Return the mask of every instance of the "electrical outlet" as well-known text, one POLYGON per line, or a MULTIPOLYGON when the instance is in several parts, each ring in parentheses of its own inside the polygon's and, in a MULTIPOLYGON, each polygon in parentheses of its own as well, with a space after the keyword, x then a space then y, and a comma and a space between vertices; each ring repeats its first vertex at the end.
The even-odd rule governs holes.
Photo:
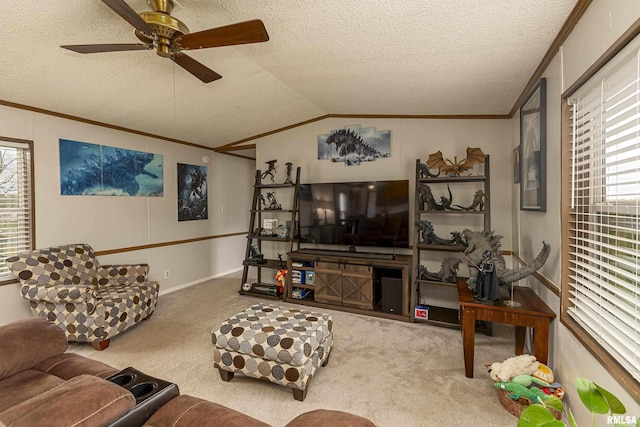
POLYGON ((164 279, 169 279, 170 277, 170 270, 165 270, 164 273, 164 279))

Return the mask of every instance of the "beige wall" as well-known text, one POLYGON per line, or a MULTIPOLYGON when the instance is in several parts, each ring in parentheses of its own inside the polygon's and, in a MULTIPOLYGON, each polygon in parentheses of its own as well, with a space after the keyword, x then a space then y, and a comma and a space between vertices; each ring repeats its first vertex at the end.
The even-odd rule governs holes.
MULTIPOLYGON (((560 137, 561 133, 560 112, 560 95, 579 78, 609 47, 621 35, 640 17, 640 3, 636 0, 594 0, 585 14, 544 73, 547 80, 547 213, 520 211, 516 193, 512 209, 514 226, 514 247, 525 260, 532 258, 538 249, 536 242, 541 238, 550 241, 553 249, 549 259, 541 271, 544 275, 559 287, 561 286, 561 259, 565 255, 559 252, 561 223, 560 218, 561 188, 560 137)), ((629 395, 602 367, 575 337, 557 319, 552 323, 550 364, 555 371, 559 380, 568 390, 567 401, 579 425, 591 425, 590 415, 576 396, 574 382, 576 377, 589 378, 618 396, 627 408, 627 414, 640 417, 640 397, 629 395)), ((535 288, 545 301, 559 316, 560 306, 559 298, 532 278, 522 281, 535 288)), ((512 121, 512 148, 519 144, 519 119, 515 116, 512 121)), ((605 425, 607 420, 602 417, 598 419, 598 425, 605 425)))
MULTIPOLYGON (((56 117, 8 107, 0 106, 0 136, 30 140, 34 141, 36 225, 36 248, 74 242, 87 242, 97 251, 196 238, 220 234, 246 232, 255 164, 249 160, 218 154, 211 151, 56 117), (164 197, 150 197, 62 196, 60 190, 58 142, 59 138, 151 152, 163 155, 164 169, 164 197), (207 166, 210 210, 208 220, 177 222, 177 162, 207 166), (209 157, 209 163, 204 163, 203 156, 209 157)), ((161 293, 240 269, 244 254, 245 236, 229 237, 99 257, 102 264, 117 263, 142 262, 150 264, 150 278, 160 282, 161 293), (170 270, 170 279, 164 279, 164 270, 170 270)), ((17 285, 0 286, 0 324, 30 315, 26 301, 19 297, 17 285)))
MULTIPOLYGON (((410 202, 410 212, 413 212, 413 196, 415 189, 415 161, 419 158, 424 163, 430 154, 440 150, 445 158, 452 159, 456 156, 460 160, 466 157, 466 147, 478 147, 491 157, 491 200, 492 228, 499 234, 505 236, 502 249, 511 250, 511 201, 513 181, 510 150, 503 148, 511 146, 510 121, 505 119, 485 120, 405 119, 333 119, 319 121, 257 140, 257 168, 266 167, 265 162, 275 158, 281 166, 288 161, 301 168, 301 183, 379 180, 409 180, 410 202), (357 125, 391 131, 391 156, 353 166, 317 159, 317 136, 350 125, 357 125)), ((448 216, 445 224, 439 221, 438 226, 446 227, 442 233, 435 232, 445 238, 450 232, 467 228, 477 229, 482 227, 482 217, 458 217, 458 224, 448 216)), ((454 309, 458 307, 456 290, 443 287, 436 292, 431 291, 429 303, 454 309)), ((420 260, 430 269, 436 272, 447 253, 432 252, 429 260, 420 260)), ((469 204, 473 194, 460 194, 460 188, 452 188, 454 203, 469 204)), ((278 249, 263 245, 263 252, 267 253, 278 249)), ((412 253, 408 250, 396 250, 395 253, 412 253)), ((390 252, 377 247, 376 252, 390 252)), ((437 190, 434 186, 434 194, 438 196, 437 190)))

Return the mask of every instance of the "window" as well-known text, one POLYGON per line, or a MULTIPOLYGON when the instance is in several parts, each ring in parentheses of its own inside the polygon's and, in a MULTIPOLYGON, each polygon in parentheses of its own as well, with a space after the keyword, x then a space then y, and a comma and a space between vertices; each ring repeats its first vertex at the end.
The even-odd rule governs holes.
POLYGON ((33 240, 33 188, 31 150, 31 143, 26 141, 0 138, 0 283, 5 283, 14 279, 6 264, 5 259, 19 252, 31 249, 33 240))
POLYGON ((565 236, 564 243, 568 257, 563 276, 563 314, 569 317, 596 345, 620 366, 626 375, 640 382, 640 219, 640 50, 636 42, 620 52, 577 90, 565 98, 569 112, 570 137, 567 141, 571 169, 565 173, 565 182, 569 189, 563 212, 565 236))

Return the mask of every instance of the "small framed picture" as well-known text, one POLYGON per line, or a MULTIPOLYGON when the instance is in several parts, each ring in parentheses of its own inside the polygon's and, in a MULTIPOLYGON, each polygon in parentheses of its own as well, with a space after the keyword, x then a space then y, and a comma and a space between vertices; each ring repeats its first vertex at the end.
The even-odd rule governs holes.
POLYGON ((263 219, 263 228, 265 232, 274 233, 278 225, 278 220, 276 219, 263 219))

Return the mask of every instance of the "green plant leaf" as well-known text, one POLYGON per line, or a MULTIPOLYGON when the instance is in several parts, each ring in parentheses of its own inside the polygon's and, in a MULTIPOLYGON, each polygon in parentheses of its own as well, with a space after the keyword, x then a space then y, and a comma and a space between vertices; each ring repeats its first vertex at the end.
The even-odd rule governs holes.
POLYGON ((585 406, 590 412, 600 414, 607 414, 609 411, 609 406, 606 399, 604 397, 596 387, 595 383, 589 380, 582 378, 576 378, 575 382, 577 391, 580 398, 585 406))
POLYGON ((577 427, 577 424, 570 409, 568 410, 568 414, 570 425, 570 427, 577 427))
POLYGON ((626 409, 622 402, 610 392, 594 383, 597 390, 601 393, 608 403, 611 414, 626 414, 626 409))
POLYGON ((542 406, 537 404, 533 404, 524 409, 518 421, 517 427, 564 427, 564 423, 556 420, 549 410, 542 406))
POLYGON ((563 403, 560 399, 555 396, 549 396, 547 400, 544 403, 545 406, 551 407, 561 412, 563 411, 564 407, 563 403))

